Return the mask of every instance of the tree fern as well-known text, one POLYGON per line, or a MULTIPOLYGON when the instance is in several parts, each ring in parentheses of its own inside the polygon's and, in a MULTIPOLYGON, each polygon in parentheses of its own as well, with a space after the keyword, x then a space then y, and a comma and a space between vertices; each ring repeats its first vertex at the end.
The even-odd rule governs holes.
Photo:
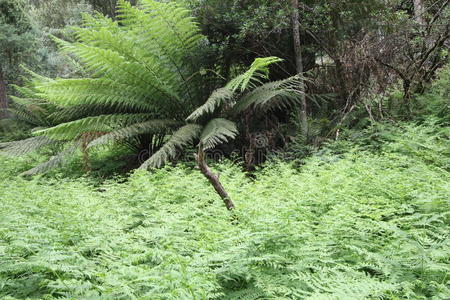
MULTIPOLYGON (((201 124, 202 132, 198 139, 204 150, 211 149, 236 137, 239 132, 238 127, 235 123, 224 118, 213 118, 215 114, 221 117, 230 116, 240 121, 240 114, 249 109, 253 109, 266 110, 274 108, 285 108, 297 102, 301 94, 298 88, 299 80, 298 76, 275 82, 263 83, 262 80, 267 79, 269 74, 269 66, 282 60, 275 57, 269 57, 267 58, 257 58, 247 71, 233 79, 225 87, 215 90, 205 103, 193 111, 186 119, 187 122, 196 122, 201 124)), ((174 156, 167 153, 175 153, 177 147, 181 147, 182 143, 171 143, 170 139, 169 142, 162 148, 165 150, 155 154, 155 157, 149 158, 149 163, 145 163, 142 167, 155 166, 159 166, 168 158, 174 156)), ((192 141, 196 137, 193 135, 188 135, 187 140, 192 141)))
POLYGON ((75 142, 85 135, 98 138, 91 141, 89 147, 114 142, 137 143, 136 148, 147 148, 145 136, 155 139, 149 143, 158 146, 163 135, 169 141, 142 166, 160 167, 167 160, 173 159, 177 150, 199 140, 207 150, 236 137, 238 127, 225 118, 230 116, 239 120, 238 114, 250 109, 284 108, 296 102, 299 94, 295 87, 298 83, 298 77, 267 84, 270 65, 281 61, 278 57, 257 58, 247 71, 233 79, 224 87, 215 91, 203 105, 198 106, 199 98, 191 80, 199 72, 190 63, 191 59, 203 38, 196 23, 188 10, 173 2, 161 2, 150 0, 142 0, 139 6, 131 6, 129 2, 120 0, 118 4, 118 22, 101 16, 86 16, 82 28, 73 28, 76 38, 76 42, 69 42, 54 38, 64 53, 78 61, 85 76, 81 78, 53 79, 35 76, 31 92, 37 97, 59 108, 47 116, 54 121, 35 133, 57 141, 75 142))
MULTIPOLYGON (((47 118, 58 121, 49 123, 45 129, 37 130, 36 134, 58 141, 73 142, 85 134, 98 136, 98 141, 92 140, 90 147, 106 143, 116 142, 137 143, 137 148, 148 147, 142 144, 145 140, 139 141, 140 137, 147 136, 159 139, 160 134, 165 134, 169 137, 178 127, 187 124, 183 121, 192 111, 198 101, 198 97, 186 79, 197 73, 196 67, 189 65, 189 57, 194 54, 203 36, 199 34, 199 28, 188 10, 173 2, 166 3, 150 0, 143 0, 138 7, 131 6, 128 1, 120 0, 118 4, 118 22, 102 16, 85 16, 83 27, 73 28, 76 38, 76 42, 69 42, 55 38, 62 51, 79 63, 85 76, 81 78, 55 79, 33 76, 32 95, 58 107, 58 110, 47 114, 47 118), (158 137, 154 136, 155 132, 159 133, 158 137)), ((160 157, 170 158, 169 152, 161 151, 169 155, 160 157)))

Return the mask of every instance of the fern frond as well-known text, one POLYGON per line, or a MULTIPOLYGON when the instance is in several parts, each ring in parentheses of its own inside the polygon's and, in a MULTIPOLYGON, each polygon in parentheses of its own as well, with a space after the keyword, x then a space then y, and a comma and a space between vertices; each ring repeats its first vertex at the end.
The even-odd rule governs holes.
MULTIPOLYGON (((160 88, 166 86, 168 90, 175 89, 177 83, 176 74, 166 65, 161 63, 161 58, 148 50, 146 46, 139 43, 139 36, 133 35, 127 28, 119 27, 115 22, 114 25, 106 28, 97 28, 95 31, 90 28, 79 28, 75 29, 78 39, 78 40, 95 48, 107 50, 112 50, 118 53, 125 58, 126 61, 137 64, 145 68, 145 69, 160 88)), ((71 44, 66 44, 63 48, 70 51, 71 44)))
POLYGON ((35 132, 35 134, 49 137, 58 140, 68 140, 76 138, 82 133, 93 132, 100 132, 107 133, 121 126, 125 126, 131 123, 137 122, 141 122, 151 117, 147 114, 115 114, 111 115, 102 115, 94 117, 90 117, 70 122, 64 123, 54 127, 35 132))
POLYGON ((328 268, 321 268, 316 274, 306 273, 300 273, 292 276, 293 279, 298 280, 307 286, 310 292, 306 291, 306 290, 299 292, 304 299, 355 299, 380 298, 388 292, 395 292, 399 287, 398 285, 381 281, 363 274, 355 272, 349 268, 342 266, 344 270, 340 270, 328 268), (346 270, 347 272, 342 272, 346 270))
POLYGON ((246 72, 240 75, 229 82, 226 87, 230 89, 234 92, 237 90, 240 90, 240 92, 244 92, 248 87, 252 88, 256 87, 257 84, 261 84, 262 80, 268 78, 269 70, 269 65, 276 63, 283 61, 283 60, 277 57, 267 57, 263 58, 256 58, 250 67, 246 72))
POLYGON ((12 106, 9 110, 14 117, 29 124, 36 126, 50 126, 51 124, 47 121, 46 116, 49 113, 43 107, 35 104, 29 103, 24 102, 26 101, 20 101, 23 103, 19 103, 19 98, 13 96, 10 98, 14 101, 12 106))
POLYGON ((256 88, 243 96, 232 109, 236 112, 241 112, 252 106, 255 108, 266 110, 273 108, 285 108, 293 105, 298 102, 302 94, 299 88, 300 84, 300 76, 295 76, 287 79, 264 84, 256 88))
MULTIPOLYGON (((101 78, 101 79, 84 78, 82 79, 59 79, 43 84, 38 87, 40 91, 39 96, 54 103, 66 106, 70 106, 82 104, 85 105, 101 105, 107 107, 117 107, 117 109, 150 110, 154 108, 148 96, 148 90, 140 88, 136 86, 128 84, 121 84, 113 80, 101 78)), ((154 102, 153 104, 158 104, 154 102)))
POLYGON ((151 133, 165 132, 168 128, 172 128, 180 124, 179 122, 171 120, 152 120, 146 122, 134 124, 124 128, 119 129, 103 135, 89 143, 88 148, 111 143, 128 139, 139 135, 151 133))
POLYGON ((59 142, 44 136, 36 136, 38 137, 33 137, 26 139, 12 142, 0 143, 0 152, 12 156, 21 156, 30 153, 39 149, 44 146, 45 146, 59 142))
MULTIPOLYGON (((108 114, 113 114, 117 112, 118 108, 114 106, 105 106, 94 104, 82 104, 78 105, 63 107, 59 110, 51 114, 47 117, 55 121, 56 124, 59 124, 84 118, 89 117, 108 114)), ((130 109, 128 113, 134 112, 130 109)))
POLYGON ((203 146, 204 150, 211 149, 222 143, 226 142, 230 139, 234 139, 238 133, 238 130, 234 122, 221 118, 217 118, 212 120, 206 125, 201 134, 200 141, 203 146))
POLYGON ((151 95, 168 97, 176 99, 180 98, 175 91, 160 83, 163 78, 157 77, 152 73, 148 71, 146 67, 140 63, 127 60, 121 53, 110 49, 105 49, 82 43, 67 44, 62 50, 75 55, 81 60, 87 71, 92 72, 94 78, 102 77, 121 83, 147 90, 151 95))
POLYGON ((208 114, 212 113, 224 103, 229 100, 233 97, 233 93, 230 89, 226 88, 220 88, 213 92, 207 101, 201 106, 194 111, 186 120, 189 121, 195 121, 202 116, 208 114))
POLYGON ((76 142, 67 148, 56 155, 52 157, 47 161, 27 171, 20 174, 22 176, 28 176, 35 175, 41 173, 45 173, 49 171, 62 165, 67 158, 72 154, 81 146, 81 142, 80 141, 76 141, 76 142))
POLYGON ((174 158, 177 154, 177 150, 185 146, 192 144, 193 141, 199 137, 202 127, 196 124, 189 124, 182 127, 174 133, 172 135, 169 140, 165 143, 163 147, 154 154, 145 162, 141 165, 140 169, 146 169, 150 167, 160 167, 166 162, 174 158))
POLYGON ((204 37, 199 34, 199 28, 190 15, 188 10, 180 6, 174 2, 167 3, 150 0, 142 0, 139 8, 131 6, 127 1, 120 0, 118 8, 120 22, 129 28, 133 28, 130 32, 144 38, 139 41, 148 46, 150 53, 156 53, 168 63, 172 65, 181 77, 183 77, 181 71, 184 64, 184 57, 192 52, 198 45, 198 41, 204 37))
POLYGON ((227 300, 233 300, 237 299, 244 300, 250 300, 267 299, 267 294, 261 289, 257 287, 253 286, 250 287, 245 289, 234 291, 236 292, 229 293, 224 297, 220 299, 227 300))

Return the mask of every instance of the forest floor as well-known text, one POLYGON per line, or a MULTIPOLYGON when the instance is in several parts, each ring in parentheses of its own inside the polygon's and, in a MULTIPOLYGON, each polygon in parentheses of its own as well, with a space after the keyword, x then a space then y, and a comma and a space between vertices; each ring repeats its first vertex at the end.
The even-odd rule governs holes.
POLYGON ((236 210, 230 214, 212 188, 198 170, 181 165, 152 172, 135 172, 123 183, 113 179, 100 183, 88 176, 75 178, 52 175, 24 178, 15 176, 28 167, 27 159, 0 158, 0 295, 1 299, 444 299, 449 296, 450 246, 449 240, 450 160, 450 129, 429 122, 422 125, 405 124, 364 136, 360 143, 343 141, 334 143, 315 154, 299 167, 283 162, 273 161, 256 173, 256 179, 247 178, 238 167, 226 161, 213 167, 221 173, 221 180, 236 204, 236 210))

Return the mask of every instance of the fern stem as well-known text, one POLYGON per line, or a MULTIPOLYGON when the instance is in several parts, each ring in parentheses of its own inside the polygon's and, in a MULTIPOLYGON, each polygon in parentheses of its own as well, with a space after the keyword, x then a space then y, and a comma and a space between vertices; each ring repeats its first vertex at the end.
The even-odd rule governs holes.
POLYGON ((222 199, 227 209, 231 211, 235 208, 234 204, 226 191, 220 181, 218 175, 213 174, 211 170, 207 164, 205 160, 203 146, 201 142, 198 149, 198 153, 195 156, 199 167, 201 172, 209 181, 222 199))

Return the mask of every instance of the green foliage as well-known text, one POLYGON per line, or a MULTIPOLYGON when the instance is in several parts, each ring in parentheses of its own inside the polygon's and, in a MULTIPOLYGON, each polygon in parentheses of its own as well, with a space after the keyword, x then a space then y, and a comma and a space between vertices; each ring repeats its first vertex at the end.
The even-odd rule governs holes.
MULTIPOLYGON (((18 64, 33 60, 32 51, 35 39, 31 26, 30 19, 26 13, 27 5, 26 0, 19 0, 15 1, 7 0, 0 0, 0 119, 6 119, 9 115, 8 110, 9 104, 8 95, 10 91, 9 86, 9 82, 17 82, 20 73, 18 64)), ((5 124, 0 124, 2 128, 5 124)), ((4 131, 1 127, 0 131, 4 131)))
POLYGON ((172 136, 167 143, 146 162, 142 166, 142 168, 153 167, 159 167, 166 161, 175 157, 177 149, 190 145, 197 137, 200 141, 199 145, 205 150, 211 149, 236 137, 239 132, 237 125, 233 122, 224 118, 211 118, 214 114, 231 118, 237 122, 243 123, 239 117, 250 111, 254 112, 258 109, 267 110, 281 107, 285 108, 297 102, 301 93, 298 88, 299 84, 299 76, 294 76, 282 81, 265 83, 262 81, 268 79, 270 65, 280 62, 280 58, 274 57, 256 58, 247 71, 231 80, 226 86, 213 92, 208 100, 194 111, 186 120, 197 122, 207 120, 205 126, 190 124, 186 125, 172 136))
POLYGON ((418 101, 421 105, 423 109, 418 111, 423 115, 427 115, 432 114, 436 116, 440 121, 438 122, 444 125, 450 125, 450 63, 449 63, 439 71, 437 76, 437 80, 434 81, 429 91, 423 95, 418 96, 418 101))
POLYGON ((17 65, 15 61, 27 52, 31 46, 33 41, 33 35, 30 21, 25 12, 26 6, 26 2, 21 0, 14 1, 6 0, 0 0, 0 32, 2 33, 0 36, 0 66, 5 72, 10 71, 7 73, 17 70, 13 68, 17 65))
POLYGON ((348 146, 339 155, 324 151, 310 158, 300 171, 283 162, 273 162, 257 173, 255 180, 250 180, 236 167, 226 162, 215 166, 237 207, 232 218, 200 173, 182 166, 157 170, 152 173, 137 171, 123 184, 112 180, 96 187, 90 178, 77 179, 38 177, 26 180, 11 175, 27 168, 25 161, 0 158, 4 170, 0 175, 0 297, 14 299, 34 298, 39 299, 445 299, 450 292, 448 285, 450 243, 448 233, 450 188, 448 128, 429 124, 419 126, 404 124, 398 130, 394 128, 376 152, 348 146))
POLYGON ((262 79, 267 79, 269 75, 269 66, 275 63, 281 62, 282 59, 275 57, 267 57, 265 58, 256 58, 248 70, 244 73, 238 76, 232 80, 228 83, 227 88, 231 89, 234 93, 236 90, 240 90, 240 92, 243 92, 249 88, 254 88, 262 83, 262 79))
POLYGON ((169 141, 166 142, 155 154, 142 164, 141 168, 145 169, 149 167, 160 167, 166 162, 171 159, 175 158, 177 154, 182 148, 192 144, 197 139, 201 132, 202 128, 200 125, 194 124, 187 124, 179 129, 174 133, 172 135, 169 141))
POLYGON ((56 36, 62 38, 72 41, 75 39, 69 26, 79 26, 83 23, 82 14, 93 14, 92 6, 83 0, 29 0, 30 4, 29 10, 26 14, 30 17, 31 24, 35 33, 36 47, 32 50, 36 60, 31 64, 27 64, 27 68, 32 68, 34 71, 47 76, 68 78, 66 77, 79 76, 77 62, 66 55, 58 51, 58 46, 52 41, 52 36, 56 36))
POLYGON ((30 13, 36 26, 42 30, 54 34, 59 34, 67 26, 76 26, 82 23, 82 19, 81 18, 83 13, 92 13, 92 8, 88 1, 83 0, 79 1, 73 0, 35 0, 30 2, 33 4, 30 13))
POLYGON ((211 120, 205 127, 200 137, 200 140, 205 150, 208 149, 214 149, 217 145, 228 142, 228 139, 232 139, 236 137, 238 130, 235 124, 228 120, 220 118, 216 118, 211 120))
POLYGON ((202 38, 195 22, 189 15, 189 11, 173 3, 163 3, 151 0, 144 0, 138 8, 125 1, 119 1, 118 8, 119 22, 100 16, 86 16, 83 27, 73 29, 77 41, 71 42, 55 39, 60 45, 63 52, 78 61, 86 77, 65 79, 61 78, 53 79, 35 76, 31 91, 32 97, 59 107, 49 118, 58 120, 57 124, 48 124, 47 128, 41 128, 35 133, 57 141, 77 144, 81 140, 92 142, 89 147, 114 142, 126 142, 139 150, 160 147, 165 135, 169 135, 184 124, 184 120, 201 99, 197 98, 191 83, 196 80, 195 68, 189 64, 189 57, 193 56, 202 38))

